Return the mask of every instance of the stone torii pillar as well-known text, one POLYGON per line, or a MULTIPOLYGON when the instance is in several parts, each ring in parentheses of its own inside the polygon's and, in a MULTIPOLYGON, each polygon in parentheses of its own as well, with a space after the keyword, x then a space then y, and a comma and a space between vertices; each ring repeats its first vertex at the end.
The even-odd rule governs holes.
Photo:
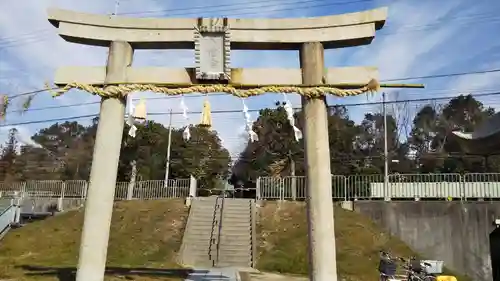
MULTIPOLYGON (((107 67, 64 67, 57 70, 55 85, 64 86, 75 82, 103 87, 107 85, 125 83, 129 84, 176 85, 180 87, 213 82, 252 87, 271 85, 305 85, 318 86, 325 84, 346 88, 358 88, 379 77, 375 67, 324 68, 323 48, 338 48, 370 44, 376 31, 384 25, 387 14, 386 7, 362 12, 311 18, 283 19, 238 19, 216 18, 181 19, 146 19, 104 16, 57 9, 49 9, 49 20, 58 30, 60 36, 70 42, 111 48, 107 67), (230 49, 261 50, 300 50, 301 69, 239 69, 230 67, 230 49), (196 68, 186 68, 176 69, 160 67, 131 68, 132 49, 195 49, 196 68)), ((86 206, 77 276, 77 281, 103 281, 111 216, 124 116, 124 101, 117 98, 103 98, 98 129, 96 137, 90 183, 86 206)), ((305 116, 305 145, 307 169, 307 206, 309 218, 310 278, 316 281, 337 281, 335 238, 326 105, 324 98, 303 98, 302 103, 305 116)))

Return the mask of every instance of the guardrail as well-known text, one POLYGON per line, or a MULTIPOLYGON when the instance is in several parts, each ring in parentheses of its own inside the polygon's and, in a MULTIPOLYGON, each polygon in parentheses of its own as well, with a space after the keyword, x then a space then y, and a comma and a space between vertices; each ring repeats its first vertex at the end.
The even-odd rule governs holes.
MULTIPOLYGON (((16 192, 20 193, 23 198, 41 199, 46 198, 59 198, 58 207, 62 207, 64 200, 85 200, 87 194, 88 182, 83 180, 71 180, 67 181, 51 180, 45 181, 8 182, 0 182, 0 198, 2 198, 2 194, 12 194, 16 192)), ((170 179, 167 184, 162 180, 158 180, 138 181, 132 185, 128 182, 118 182, 115 191, 115 200, 150 200, 170 198, 179 198, 188 197, 192 189, 196 187, 196 179, 192 178, 188 179, 170 179)))
POLYGON ((3 199, 5 200, 0 200, 0 240, 5 236, 12 226, 13 224, 18 223, 19 223, 19 205, 18 207, 15 203, 14 205, 14 200, 7 200, 3 199))
MULTIPOLYGON (((350 176, 332 175, 332 199, 337 201, 356 200, 442 200, 500 200, 500 173, 478 173, 476 174, 393 174, 388 176, 388 182, 384 183, 384 175, 354 175, 350 176)), ((279 200, 303 200, 306 196, 306 178, 302 176, 295 177, 261 177, 257 180, 256 199, 279 200)))
MULTIPOLYGON (((451 199, 470 200, 500 200, 500 173, 473 173, 467 174, 392 174, 388 176, 388 182, 384 183, 384 175, 354 175, 348 176, 332 175, 332 199, 337 201, 354 200, 410 200, 447 200, 451 199)), ((20 192, 24 198, 39 200, 46 198, 54 198, 59 210, 63 210, 66 205, 83 204, 86 197, 88 183, 85 181, 32 181, 10 183, 0 182, 0 199, 2 193, 6 194, 16 192, 20 192)), ((118 182, 115 191, 115 200, 150 200, 170 198, 185 198, 196 193, 200 196, 216 194, 217 190, 206 191, 196 188, 196 178, 188 179, 171 179, 166 186, 164 180, 137 181, 134 186, 127 182, 118 182)), ((256 199, 279 200, 304 200, 306 196, 306 178, 302 176, 290 177, 258 177, 256 189, 236 189, 235 192, 243 192, 248 191, 255 192, 256 199)))

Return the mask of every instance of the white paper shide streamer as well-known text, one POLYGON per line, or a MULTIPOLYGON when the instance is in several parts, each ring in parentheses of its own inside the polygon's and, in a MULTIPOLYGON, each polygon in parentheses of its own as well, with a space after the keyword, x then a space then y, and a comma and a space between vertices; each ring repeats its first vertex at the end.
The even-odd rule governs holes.
POLYGON ((294 131, 295 140, 298 141, 303 137, 302 133, 295 125, 295 121, 293 111, 293 109, 290 102, 286 96, 287 95, 283 94, 284 100, 284 108, 286 112, 287 116, 287 118, 294 131))
POLYGON ((258 136, 252 129, 253 123, 252 123, 250 115, 248 111, 249 111, 248 107, 246 105, 244 100, 242 98, 243 108, 243 113, 245 120, 245 131, 246 131, 251 142, 258 141, 258 136))
POLYGON ((182 112, 183 118, 184 118, 187 124, 183 132, 183 138, 186 142, 187 141, 189 140, 191 136, 189 128, 189 120, 188 115, 187 113, 188 109, 185 103, 184 97, 182 94, 181 99, 180 105, 182 112))
POLYGON ((128 113, 128 117, 126 123, 126 124, 130 126, 130 128, 128 132, 128 135, 135 139, 136 136, 137 128, 134 123, 135 119, 134 118, 134 106, 133 101, 131 95, 128 95, 127 98, 128 113))

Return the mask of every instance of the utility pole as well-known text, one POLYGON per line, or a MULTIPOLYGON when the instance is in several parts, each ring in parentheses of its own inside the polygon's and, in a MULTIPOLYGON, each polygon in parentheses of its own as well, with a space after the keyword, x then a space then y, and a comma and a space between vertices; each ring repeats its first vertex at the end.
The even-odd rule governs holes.
POLYGON ((114 14, 112 15, 116 16, 118 15, 119 1, 120 0, 115 0, 114 10, 114 14))
POLYGON ((384 192, 386 200, 389 198, 388 193, 387 195, 388 190, 389 164, 388 166, 389 161, 388 152, 388 138, 387 121, 386 100, 386 94, 384 91, 382 94, 383 103, 382 101, 383 107, 383 116, 384 138, 384 192))
POLYGON ((295 171, 296 173, 296 167, 295 162, 293 158, 293 155, 291 149, 290 151, 289 149, 287 157, 288 156, 290 167, 289 165, 291 180, 291 190, 292 200, 295 201, 297 197, 297 183, 296 176, 295 171))
POLYGON ((127 200, 132 200, 133 198, 133 191, 135 187, 136 183, 137 173, 137 163, 136 159, 135 159, 130 162, 131 167, 130 180, 128 185, 127 194, 127 200))
POLYGON ((172 118, 173 114, 172 109, 170 109, 169 120, 169 125, 168 142, 166 159, 165 176, 165 180, 164 187, 167 188, 168 186, 169 173, 170 163, 171 148, 172 136, 172 118))

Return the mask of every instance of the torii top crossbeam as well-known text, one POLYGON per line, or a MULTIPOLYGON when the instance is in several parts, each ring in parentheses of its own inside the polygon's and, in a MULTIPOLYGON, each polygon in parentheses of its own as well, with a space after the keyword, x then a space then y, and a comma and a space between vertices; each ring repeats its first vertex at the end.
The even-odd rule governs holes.
POLYGON ((273 50, 298 49, 301 43, 308 42, 322 42, 325 48, 333 48, 348 47, 369 44, 375 36, 375 31, 383 27, 387 16, 387 7, 360 12, 319 17, 299 18, 267 19, 197 18, 132 18, 90 14, 58 9, 49 9, 48 14, 49 21, 58 28, 60 35, 67 41, 83 44, 109 47, 109 42, 117 40, 130 42, 136 49, 153 48, 194 49, 193 27, 211 24, 222 26, 230 26, 231 49, 268 49, 273 50))
MULTIPOLYGON (((124 81, 114 81, 120 83, 162 85, 169 84, 186 85, 199 84, 209 80, 234 85, 299 85, 303 83, 300 69, 238 69, 230 67, 230 51, 234 49, 257 50, 269 49, 274 50, 299 49, 305 42, 321 42, 325 48, 333 48, 348 47, 369 44, 373 39, 377 30, 383 27, 387 16, 387 8, 379 8, 368 11, 320 17, 277 19, 180 18, 132 18, 90 14, 58 9, 48 9, 48 19, 58 30, 60 36, 70 42, 89 45, 109 47, 112 41, 123 41, 128 43, 135 49, 195 49, 196 68, 140 67, 127 67, 124 81)), ((324 69, 324 84, 330 84, 342 88, 358 88, 374 80, 378 80, 378 71, 376 67, 341 67, 324 69)), ((86 85, 105 85, 106 67, 63 67, 58 69, 54 83, 60 87, 77 81, 86 85)))

